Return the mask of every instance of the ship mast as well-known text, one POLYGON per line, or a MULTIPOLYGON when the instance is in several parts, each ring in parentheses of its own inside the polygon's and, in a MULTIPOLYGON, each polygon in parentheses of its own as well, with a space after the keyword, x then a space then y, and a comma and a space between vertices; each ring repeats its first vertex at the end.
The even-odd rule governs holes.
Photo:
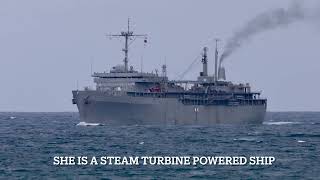
POLYGON ((128 17, 127 31, 123 31, 119 34, 115 34, 107 35, 107 37, 123 37, 125 40, 125 44, 123 49, 122 50, 124 53, 125 54, 124 61, 125 72, 128 72, 128 60, 129 46, 131 43, 129 44, 130 40, 132 43, 136 38, 143 37, 145 38, 144 42, 146 43, 147 42, 146 37, 147 39, 147 35, 146 34, 142 34, 138 35, 139 34, 134 34, 133 31, 130 31, 130 20, 128 17), (131 38, 133 37, 134 39, 131 38))

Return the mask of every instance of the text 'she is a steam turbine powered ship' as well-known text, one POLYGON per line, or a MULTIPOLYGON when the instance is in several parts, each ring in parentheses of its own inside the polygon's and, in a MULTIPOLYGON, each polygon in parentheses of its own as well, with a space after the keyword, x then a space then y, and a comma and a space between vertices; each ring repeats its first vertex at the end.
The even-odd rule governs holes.
POLYGON ((207 58, 207 48, 203 48, 202 59, 203 69, 198 78, 193 81, 179 80, 168 80, 166 73, 166 65, 162 65, 162 74, 154 73, 148 73, 135 71, 132 66, 128 69, 128 49, 130 38, 141 37, 147 38, 145 35, 135 35, 129 28, 129 21, 128 24, 128 30, 118 35, 109 35, 113 37, 123 37, 125 40, 125 46, 123 50, 125 55, 124 61, 124 65, 119 65, 112 68, 109 73, 93 73, 94 81, 97 85, 95 90, 87 88, 83 90, 73 90, 73 102, 78 107, 81 121, 95 123, 102 123, 108 125, 211 125, 219 123, 229 124, 258 123, 262 123, 265 116, 267 104, 267 100, 260 97, 260 92, 252 92, 249 84, 236 84, 226 81, 225 74, 225 70, 218 61, 218 51, 216 47, 215 56, 215 73, 211 76, 208 75, 207 58))

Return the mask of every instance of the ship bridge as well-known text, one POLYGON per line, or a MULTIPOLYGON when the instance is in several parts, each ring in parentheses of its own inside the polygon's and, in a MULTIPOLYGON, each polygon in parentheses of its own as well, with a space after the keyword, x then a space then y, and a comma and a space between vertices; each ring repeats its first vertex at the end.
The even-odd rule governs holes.
POLYGON ((101 90, 105 91, 107 90, 114 89, 125 90, 132 89, 134 86, 139 84, 141 86, 149 84, 153 84, 163 82, 167 82, 168 78, 154 73, 134 72, 128 72, 108 73, 104 72, 102 73, 95 73, 91 76, 94 77, 94 81, 96 85, 97 90, 101 90))

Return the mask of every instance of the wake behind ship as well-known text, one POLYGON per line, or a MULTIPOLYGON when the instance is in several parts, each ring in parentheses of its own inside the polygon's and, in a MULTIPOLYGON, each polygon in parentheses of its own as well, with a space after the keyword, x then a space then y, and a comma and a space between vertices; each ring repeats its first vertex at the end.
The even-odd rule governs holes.
POLYGON ((166 65, 163 65, 161 75, 157 72, 153 73, 137 72, 132 66, 128 67, 128 50, 130 38, 137 38, 142 37, 146 43, 146 35, 137 35, 130 31, 128 20, 128 29, 120 34, 116 35, 109 35, 112 37, 122 37, 125 39, 124 56, 124 64, 113 67, 109 72, 93 73, 94 82, 96 83, 96 89, 84 88, 84 90, 74 90, 72 102, 77 105, 79 112, 81 121, 93 123, 101 123, 107 125, 200 125, 229 124, 261 124, 265 116, 267 104, 267 100, 260 97, 260 92, 252 92, 249 84, 235 84, 226 80, 225 74, 225 70, 217 58, 219 57, 217 47, 215 53, 215 71, 213 76, 208 75, 208 61, 207 54, 208 48, 204 47, 201 60, 203 68, 197 80, 169 80, 167 76, 166 65))

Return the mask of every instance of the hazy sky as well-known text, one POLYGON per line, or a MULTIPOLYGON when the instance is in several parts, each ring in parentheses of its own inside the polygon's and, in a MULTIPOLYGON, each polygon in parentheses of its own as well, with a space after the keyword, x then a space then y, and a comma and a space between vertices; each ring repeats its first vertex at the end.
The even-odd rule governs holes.
MULTIPOLYGON (((133 1, 105 0, 0 0, 0 80, 1 84, 0 95, 0 111, 77 111, 76 107, 71 102, 72 96, 71 91, 77 88, 77 80, 80 88, 87 85, 94 86, 90 77, 90 65, 93 60, 93 71, 108 71, 113 66, 123 62, 123 54, 121 49, 124 42, 116 39, 110 40, 105 37, 105 33, 118 33, 126 28, 127 18, 131 17, 133 29, 136 33, 146 33, 149 37, 149 43, 144 48, 142 40, 137 40, 132 44, 129 63, 140 69, 141 56, 143 60, 143 70, 151 71, 161 66, 166 60, 169 78, 175 78, 185 70, 198 55, 204 46, 208 46, 210 55, 209 67, 210 75, 213 70, 214 38, 219 37, 222 41, 220 45, 221 50, 227 38, 259 13, 275 8, 289 6, 290 0, 185 0, 139 0, 133 1)), ((262 90, 263 96, 268 98, 268 111, 320 111, 320 80, 320 19, 313 22, 301 22, 261 34, 254 38, 226 60, 226 67, 227 79, 237 82, 249 82, 255 90, 262 90)), ((200 60, 185 77, 185 79, 195 79, 201 69, 200 60)), ((317 0, 304 0, 305 6, 315 9, 317 0)))

